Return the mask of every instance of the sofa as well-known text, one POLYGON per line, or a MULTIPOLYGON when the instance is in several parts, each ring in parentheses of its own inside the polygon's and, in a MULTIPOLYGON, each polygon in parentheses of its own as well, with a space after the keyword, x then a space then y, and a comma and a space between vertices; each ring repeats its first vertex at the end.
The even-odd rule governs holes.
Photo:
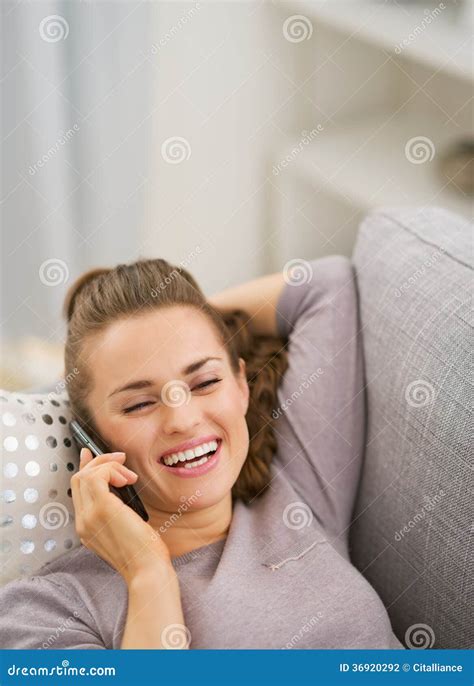
POLYGON ((365 365, 367 413, 366 451, 350 536, 352 561, 378 592, 388 610, 395 633, 404 644, 412 633, 412 642, 423 647, 460 649, 474 647, 474 558, 472 540, 474 518, 473 401, 472 353, 473 349, 473 227, 469 221, 438 207, 420 208, 377 208, 362 221, 352 257, 357 279, 365 365))
MULTIPOLYGON (((362 339, 365 359, 365 388, 367 408, 366 449, 350 534, 351 557, 356 566, 378 592, 387 609, 399 640, 410 647, 465 648, 474 647, 474 584, 472 544, 473 521, 472 396, 472 339, 473 312, 470 300, 473 282, 472 250, 473 228, 466 220, 438 207, 414 208, 375 208, 361 223, 353 255, 358 290, 362 339)), ((25 541, 35 553, 35 565, 79 543, 74 527, 69 480, 79 461, 67 433, 51 435, 51 424, 66 432, 67 394, 60 382, 51 387, 32 389, 28 395, 14 397, 16 412, 38 413, 36 429, 42 441, 50 442, 51 450, 38 476, 54 494, 54 510, 48 512, 49 502, 44 502, 39 513, 53 533, 33 549, 34 541, 25 541), (44 414, 43 394, 48 394, 48 415, 44 414), (55 463, 61 468, 50 473, 55 463), (40 419, 50 415, 46 425, 40 419)), ((8 548, 3 541, 3 584, 17 574, 31 572, 11 534, 8 548)), ((25 518, 20 498, 9 504, 4 497, 1 503, 0 522, 8 524, 8 507, 13 514, 10 525, 25 518)), ((16 465, 3 455, 4 465, 13 470, 16 465)))

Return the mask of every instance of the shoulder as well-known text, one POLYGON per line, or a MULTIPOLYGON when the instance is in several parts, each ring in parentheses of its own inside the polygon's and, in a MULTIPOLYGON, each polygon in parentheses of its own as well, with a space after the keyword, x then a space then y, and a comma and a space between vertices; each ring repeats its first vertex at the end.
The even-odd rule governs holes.
POLYGON ((58 593, 67 598, 74 600, 83 599, 94 594, 94 589, 100 587, 104 588, 107 584, 117 592, 117 583, 124 583, 122 577, 109 565, 93 552, 81 545, 63 554, 41 567, 35 572, 27 576, 20 577, 9 582, 0 589, 0 595, 6 602, 11 601, 15 598, 24 600, 26 596, 35 596, 38 602, 48 602, 48 598, 53 595, 58 599, 58 593))
POLYGON ((113 575, 117 573, 112 567, 96 554, 84 546, 81 545, 68 551, 57 557, 37 570, 32 576, 43 577, 54 575, 65 575, 73 573, 76 576, 84 576, 92 574, 113 575))
POLYGON ((60 649, 77 647, 90 648, 110 647, 112 643, 113 627, 107 613, 107 607, 120 607, 120 598, 124 601, 122 605, 126 605, 126 586, 121 576, 98 556, 82 546, 65 553, 42 567, 34 574, 14 579, 0 589, 0 602, 3 610, 0 617, 0 644, 5 647, 29 649, 43 647, 60 649))

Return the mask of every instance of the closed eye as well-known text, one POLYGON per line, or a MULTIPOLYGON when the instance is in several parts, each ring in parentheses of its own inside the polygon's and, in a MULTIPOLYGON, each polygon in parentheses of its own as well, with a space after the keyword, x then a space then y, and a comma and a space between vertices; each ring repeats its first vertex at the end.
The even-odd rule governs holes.
MULTIPOLYGON (((142 408, 154 403, 151 401, 145 401, 143 402, 125 409, 124 408, 123 413, 126 414, 132 413, 142 408)), ((192 390, 201 389, 208 387, 221 381, 221 379, 215 378, 217 379, 212 379, 202 383, 198 385, 192 390)))
POLYGON ((216 379, 209 380, 200 384, 194 388, 199 389, 204 388, 219 382, 222 379, 216 379))

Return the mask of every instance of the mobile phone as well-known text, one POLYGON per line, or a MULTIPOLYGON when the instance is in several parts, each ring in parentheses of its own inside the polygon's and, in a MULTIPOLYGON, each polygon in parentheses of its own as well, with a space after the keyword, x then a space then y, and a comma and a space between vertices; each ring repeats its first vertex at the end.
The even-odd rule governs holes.
MULTIPOLYGON (((116 487, 109 484, 110 490, 122 500, 122 502, 130 507, 145 521, 149 521, 149 516, 133 485, 126 485, 122 487, 116 487)), ((85 430, 76 420, 72 420, 69 424, 72 434, 80 449, 84 447, 89 449, 94 457, 113 451, 106 448, 105 445, 100 446, 89 436, 85 430)))

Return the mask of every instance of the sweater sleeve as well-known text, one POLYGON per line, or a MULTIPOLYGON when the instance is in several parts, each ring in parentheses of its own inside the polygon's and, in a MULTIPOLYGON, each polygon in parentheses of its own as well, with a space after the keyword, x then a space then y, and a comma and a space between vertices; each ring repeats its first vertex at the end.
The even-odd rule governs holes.
POLYGON ((67 593, 63 587, 50 576, 34 576, 11 581, 0 589, 0 605, 2 609, 0 616, 0 644, 3 649, 106 649, 96 629, 92 618, 80 599, 75 599, 67 593))
POLYGON ((352 264, 348 258, 337 254, 309 261, 302 280, 286 284, 277 302, 276 315, 278 334, 288 342, 289 365, 278 390, 278 405, 273 411, 278 447, 274 467, 281 469, 327 531, 346 540, 359 478, 364 448, 365 424, 365 409, 363 359, 359 331, 357 294, 352 264))

